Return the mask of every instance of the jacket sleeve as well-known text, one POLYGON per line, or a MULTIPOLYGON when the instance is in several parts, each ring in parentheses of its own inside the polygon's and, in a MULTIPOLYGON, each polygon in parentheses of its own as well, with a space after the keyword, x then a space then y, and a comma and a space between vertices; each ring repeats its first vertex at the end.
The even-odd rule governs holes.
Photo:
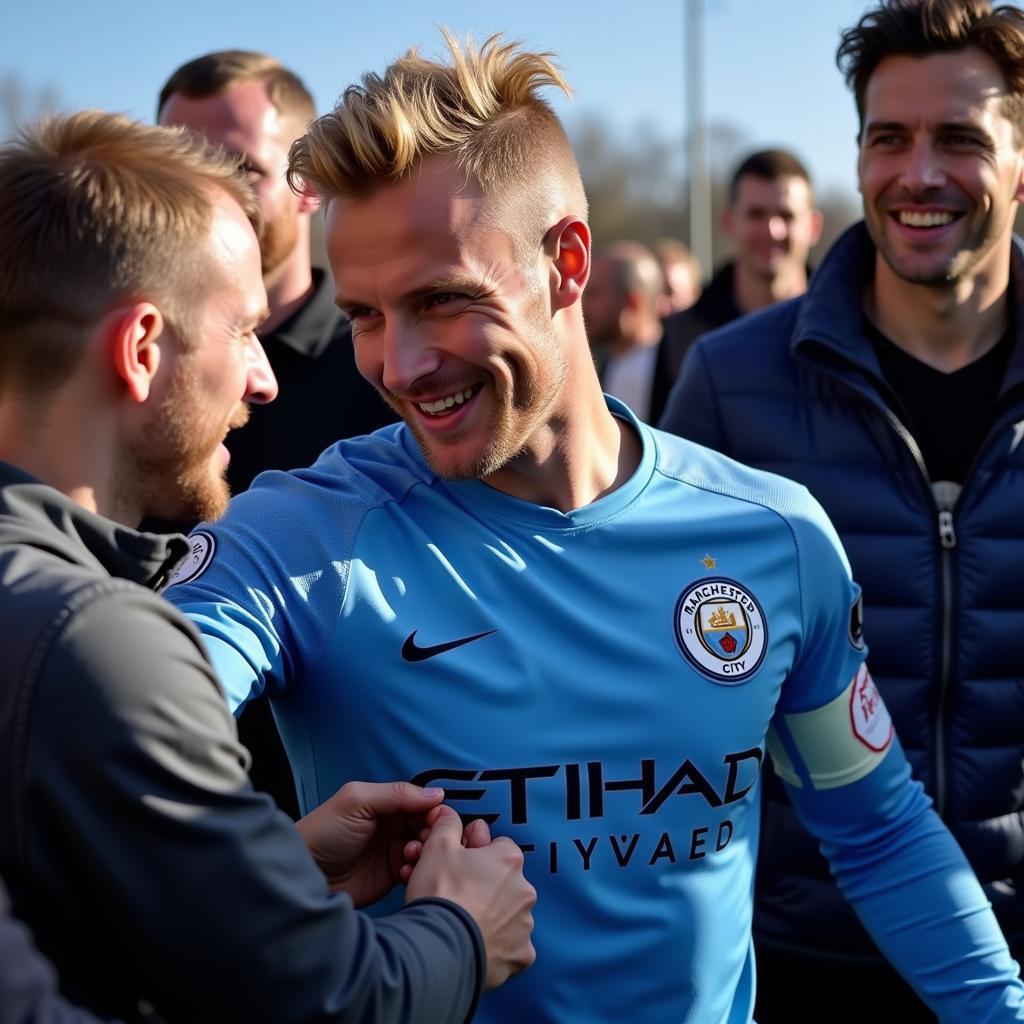
POLYGON ((247 758, 197 633, 167 603, 139 588, 113 583, 67 617, 41 666, 34 699, 24 801, 39 823, 29 831, 26 861, 42 872, 46 890, 65 906, 83 906, 86 918, 104 922, 95 942, 110 942, 109 961, 120 974, 138 978, 147 998, 166 1019, 211 1022, 238 1020, 284 1024, 303 1021, 462 1022, 472 1010, 481 984, 483 953, 478 930, 462 909, 440 901, 416 902, 378 922, 354 910, 347 896, 331 894, 291 821, 251 788, 245 773, 247 758))
POLYGON ((91 1014, 70 1005, 58 995, 56 974, 51 966, 33 946, 28 929, 9 915, 6 897, 0 886, 0 1024, 99 1024, 99 1020, 91 1014))
POLYGON ((794 668, 786 681, 768 739, 773 761, 806 828, 817 837, 838 883, 885 956, 943 1021, 977 1024, 1024 1019, 1024 987, 984 892, 959 848, 932 808, 919 782, 914 781, 884 705, 863 662, 864 652, 851 625, 850 609, 857 596, 837 537, 821 511, 816 506, 796 528, 801 573, 802 639, 794 668))
POLYGON ((698 342, 690 350, 682 366, 682 370, 671 391, 659 424, 660 428, 716 450, 725 451, 725 438, 705 347, 698 342))

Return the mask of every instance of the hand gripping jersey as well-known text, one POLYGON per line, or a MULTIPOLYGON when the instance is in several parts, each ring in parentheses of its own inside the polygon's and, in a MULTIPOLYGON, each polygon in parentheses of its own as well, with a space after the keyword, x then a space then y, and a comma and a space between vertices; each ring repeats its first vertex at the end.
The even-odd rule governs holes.
POLYGON ((450 805, 520 843, 537 896, 534 967, 483 998, 477 1019, 486 1022, 748 1022, 755 976, 749 929, 766 742, 806 824, 819 835, 839 880, 890 957, 951 1021, 1013 1020, 1022 992, 1005 946, 970 870, 911 777, 866 668, 855 615, 858 594, 832 527, 804 489, 648 428, 613 403, 643 439, 643 459, 632 479, 611 494, 569 514, 517 500, 478 482, 445 482, 431 473, 404 424, 334 446, 308 471, 263 474, 218 526, 201 528, 168 596, 198 623, 234 707, 263 692, 270 695, 307 811, 349 779, 406 779, 445 787, 450 805))

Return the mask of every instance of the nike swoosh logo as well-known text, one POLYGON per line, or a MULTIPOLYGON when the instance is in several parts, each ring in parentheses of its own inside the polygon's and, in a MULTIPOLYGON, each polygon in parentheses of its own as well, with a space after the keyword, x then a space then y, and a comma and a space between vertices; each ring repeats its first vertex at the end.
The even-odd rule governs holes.
POLYGON ((405 640, 401 652, 403 659, 410 662, 420 662, 470 643, 497 632, 496 628, 487 631, 432 646, 422 647, 415 644, 415 638, 418 630, 414 630, 405 640))

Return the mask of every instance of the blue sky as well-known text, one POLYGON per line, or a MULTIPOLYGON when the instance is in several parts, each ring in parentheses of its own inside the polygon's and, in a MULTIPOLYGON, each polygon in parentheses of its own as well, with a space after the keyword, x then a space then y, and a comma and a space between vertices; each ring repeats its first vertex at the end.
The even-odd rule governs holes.
MULTIPOLYGON (((503 4, 485 0, 307 0, 299 5, 235 0, 36 0, 31 4, 11 0, 0 9, 0 79, 14 73, 33 98, 46 88, 54 90, 63 110, 95 105, 151 120, 155 95, 168 73, 185 60, 209 50, 236 47, 269 51, 303 75, 321 110, 328 109, 342 88, 365 70, 378 69, 411 44, 430 52, 439 50, 438 24, 481 37, 499 30, 536 48, 555 50, 576 91, 576 99, 555 104, 569 123, 583 114, 600 117, 617 133, 650 132, 680 140, 686 130, 683 0, 509 0, 503 4)), ((734 125, 750 149, 778 143, 790 146, 807 162, 820 186, 853 194, 856 124, 852 101, 832 61, 840 29, 855 22, 869 5, 868 0, 704 0, 706 110, 711 120, 734 125)))

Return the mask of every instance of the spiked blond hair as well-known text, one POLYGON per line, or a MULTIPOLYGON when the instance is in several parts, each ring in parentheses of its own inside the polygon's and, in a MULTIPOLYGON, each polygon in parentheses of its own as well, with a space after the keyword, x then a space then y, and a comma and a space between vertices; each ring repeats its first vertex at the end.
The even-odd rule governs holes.
POLYGON ((355 200, 405 177, 418 162, 431 155, 448 154, 488 192, 538 198, 540 193, 560 193, 571 212, 586 217, 586 200, 574 155, 561 123, 548 104, 536 94, 543 87, 552 86, 571 96, 571 90, 549 53, 532 53, 493 34, 478 49, 470 38, 463 47, 450 32, 443 30, 450 63, 426 59, 414 48, 388 66, 382 75, 368 73, 346 90, 332 112, 315 120, 291 148, 287 180, 295 190, 318 195, 324 202, 337 197, 355 200))

